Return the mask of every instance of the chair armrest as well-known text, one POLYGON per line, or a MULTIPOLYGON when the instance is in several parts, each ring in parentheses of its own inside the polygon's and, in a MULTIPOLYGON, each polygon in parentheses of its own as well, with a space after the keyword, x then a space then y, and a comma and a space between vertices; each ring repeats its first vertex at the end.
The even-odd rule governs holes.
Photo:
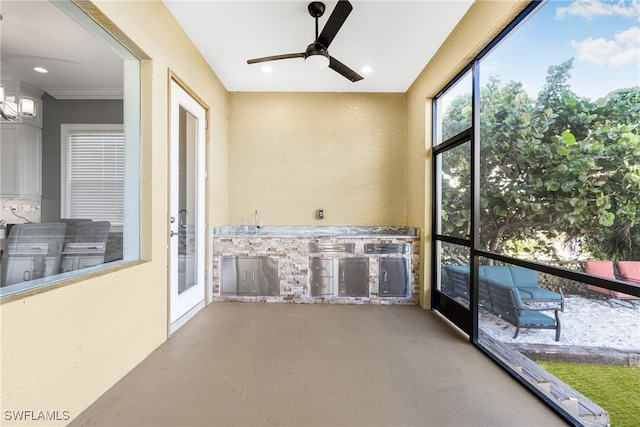
POLYGON ((537 308, 532 307, 523 305, 520 309, 522 310, 533 311, 553 311, 557 313, 561 309, 551 307, 547 307, 537 308))

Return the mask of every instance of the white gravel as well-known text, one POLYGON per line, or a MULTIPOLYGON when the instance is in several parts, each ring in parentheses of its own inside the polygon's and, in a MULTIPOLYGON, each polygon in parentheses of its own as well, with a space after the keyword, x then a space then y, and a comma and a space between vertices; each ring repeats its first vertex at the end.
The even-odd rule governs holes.
MULTIPOLYGON (((628 351, 640 351, 640 307, 631 308, 627 303, 625 306, 614 304, 613 308, 604 300, 591 299, 578 296, 565 296, 565 311, 559 313, 561 326, 561 341, 555 342, 555 330, 533 329, 521 329, 518 338, 514 339, 515 327, 485 310, 480 309, 479 322, 479 328, 497 340, 508 343, 530 343, 535 344, 603 347, 628 351)), ((553 317, 553 311, 543 312, 553 317)))

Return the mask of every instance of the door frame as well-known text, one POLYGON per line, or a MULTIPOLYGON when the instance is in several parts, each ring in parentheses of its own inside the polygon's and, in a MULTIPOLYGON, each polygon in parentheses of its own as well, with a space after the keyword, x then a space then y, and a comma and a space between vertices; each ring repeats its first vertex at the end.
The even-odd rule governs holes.
MULTIPOLYGON (((169 70, 168 81, 168 126, 169 130, 167 152, 167 215, 166 219, 167 229, 167 323, 169 336, 189 320, 201 309, 207 304, 207 285, 210 281, 207 275, 207 264, 210 260, 208 236, 208 170, 209 122, 209 106, 187 85, 173 72, 169 70), (174 135, 174 129, 172 125, 172 115, 176 98, 173 94, 175 90, 182 91, 182 96, 187 95, 204 111, 204 136, 203 147, 199 150, 197 163, 198 167, 198 212, 201 217, 198 221, 198 245, 197 249, 199 262, 197 272, 198 282, 202 284, 201 293, 196 299, 196 303, 176 318, 172 312, 174 301, 174 281, 177 273, 172 270, 178 267, 172 256, 172 239, 171 235, 172 227, 171 221, 172 209, 172 143, 174 135)), ((201 292, 194 289, 196 294, 201 292)), ((200 288, 199 284, 194 288, 200 288)))

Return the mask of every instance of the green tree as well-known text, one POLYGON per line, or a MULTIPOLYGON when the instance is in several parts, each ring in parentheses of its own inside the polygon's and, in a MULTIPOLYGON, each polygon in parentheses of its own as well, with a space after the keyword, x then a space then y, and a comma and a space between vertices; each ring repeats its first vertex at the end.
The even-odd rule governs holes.
MULTIPOLYGON (((621 89, 593 102, 574 93, 568 84, 573 61, 568 61, 560 65, 549 67, 546 83, 536 99, 529 97, 520 81, 503 84, 498 78, 491 78, 481 90, 480 119, 481 158, 480 181, 481 201, 480 236, 483 247, 496 252, 544 252, 554 256, 553 240, 560 238, 581 243, 584 249, 601 258, 616 259, 640 259, 640 140, 639 136, 640 88, 621 89)), ((446 132, 462 128, 469 119, 467 95, 452 103, 443 120, 446 132)), ((444 191, 442 205, 447 218, 462 218, 450 211, 459 203, 460 194, 453 191, 444 191)), ((461 162, 461 167, 448 167, 459 172, 458 181, 469 180, 469 170, 461 162)))

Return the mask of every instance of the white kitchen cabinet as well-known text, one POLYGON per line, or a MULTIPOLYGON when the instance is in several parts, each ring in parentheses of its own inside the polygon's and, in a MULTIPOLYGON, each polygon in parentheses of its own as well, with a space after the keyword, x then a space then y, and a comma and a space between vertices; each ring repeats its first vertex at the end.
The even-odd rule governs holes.
POLYGON ((18 166, 20 156, 21 124, 16 124, 0 123, 0 194, 13 195, 19 193, 20 168, 18 166))
POLYGON ((41 196, 42 192, 42 131, 40 127, 23 123, 15 123, 1 122, 0 127, 0 194, 16 196, 41 196))

